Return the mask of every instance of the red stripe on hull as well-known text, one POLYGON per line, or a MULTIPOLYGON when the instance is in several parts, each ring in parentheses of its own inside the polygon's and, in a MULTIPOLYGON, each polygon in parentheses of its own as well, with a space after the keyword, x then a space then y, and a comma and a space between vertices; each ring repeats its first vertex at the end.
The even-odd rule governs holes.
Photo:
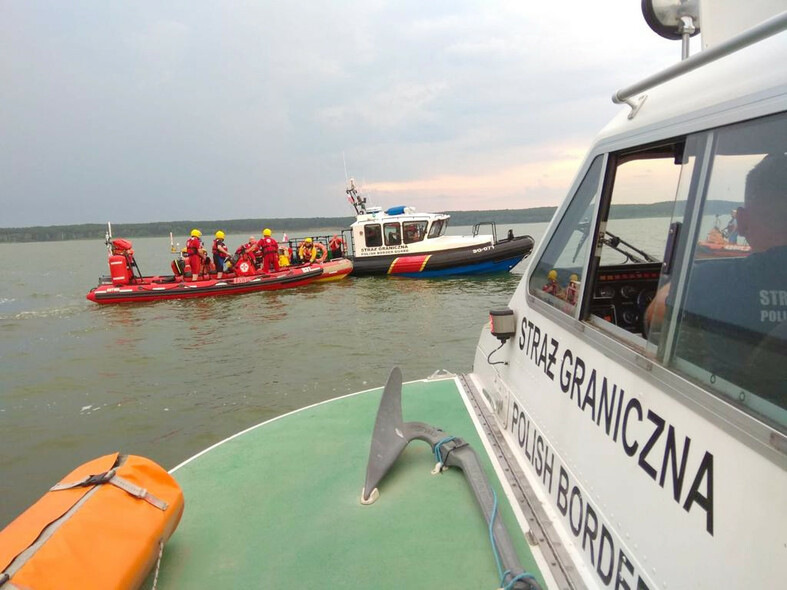
POLYGON ((388 274, 411 273, 421 272, 427 263, 431 255, 418 255, 414 256, 397 257, 393 260, 387 272, 388 274))

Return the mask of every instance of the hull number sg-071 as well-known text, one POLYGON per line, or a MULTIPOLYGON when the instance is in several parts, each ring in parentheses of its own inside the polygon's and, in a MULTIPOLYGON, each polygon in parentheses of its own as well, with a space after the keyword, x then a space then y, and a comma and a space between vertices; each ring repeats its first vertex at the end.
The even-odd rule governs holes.
POLYGON ((482 248, 473 249, 473 254, 481 253, 487 251, 494 250, 494 245, 489 245, 482 248))

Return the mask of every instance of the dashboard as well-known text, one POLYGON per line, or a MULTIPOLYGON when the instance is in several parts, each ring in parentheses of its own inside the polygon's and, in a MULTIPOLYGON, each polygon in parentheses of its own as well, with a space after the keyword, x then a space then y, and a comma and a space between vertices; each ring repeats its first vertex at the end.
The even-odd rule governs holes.
POLYGON ((661 268, 661 263, 646 263, 599 267, 590 308, 590 313, 631 332, 643 333, 643 322, 644 312, 656 294, 661 268))

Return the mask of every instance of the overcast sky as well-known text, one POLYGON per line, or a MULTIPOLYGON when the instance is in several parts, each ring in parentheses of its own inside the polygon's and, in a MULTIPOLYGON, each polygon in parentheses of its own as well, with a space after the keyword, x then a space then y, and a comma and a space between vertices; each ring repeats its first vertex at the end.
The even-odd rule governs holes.
POLYGON ((621 108, 611 103, 611 93, 679 60, 680 44, 656 37, 644 23, 637 0, 557 0, 550 2, 493 0, 167 1, 4 0, 0 5, 0 227, 105 222, 126 223, 167 220, 347 216, 353 213, 345 198, 345 165, 375 206, 411 205, 422 211, 521 208, 559 204, 596 132, 621 108))

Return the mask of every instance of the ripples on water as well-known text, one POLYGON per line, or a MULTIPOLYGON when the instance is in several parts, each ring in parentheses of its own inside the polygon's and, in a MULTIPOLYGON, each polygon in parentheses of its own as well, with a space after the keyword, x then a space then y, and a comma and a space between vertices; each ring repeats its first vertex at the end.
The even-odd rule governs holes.
MULTIPOLYGON (((402 367, 406 379, 424 378, 437 370, 470 371, 477 337, 490 309, 506 305, 519 280, 517 273, 489 277, 428 280, 360 278, 294 289, 230 297, 101 307, 83 298, 101 274, 108 274, 102 240, 74 242, 0 245, 0 271, 7 279, 0 302, 0 362, 3 377, 0 395, 0 428, 5 436, 0 463, 0 528, 64 475, 83 461, 118 450, 148 456, 168 468, 235 432, 285 412, 340 395, 382 385, 394 364, 402 367)), ((152 238, 135 240, 137 258, 143 271, 153 275, 170 267, 168 241, 152 238)))

